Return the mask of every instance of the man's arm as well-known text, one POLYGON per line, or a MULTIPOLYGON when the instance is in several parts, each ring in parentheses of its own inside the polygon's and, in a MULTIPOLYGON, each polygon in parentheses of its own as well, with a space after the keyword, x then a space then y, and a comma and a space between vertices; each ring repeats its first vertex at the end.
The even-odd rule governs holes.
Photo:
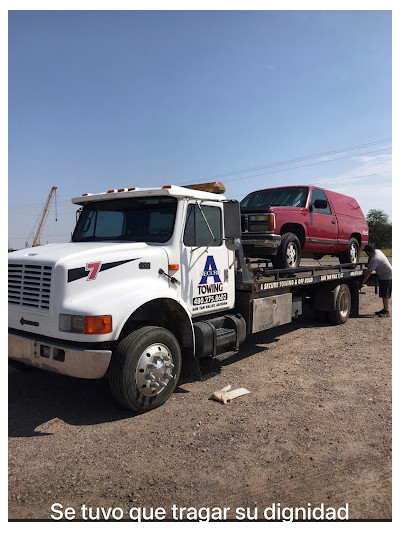
POLYGON ((372 274, 372 270, 367 270, 362 281, 360 285, 360 288, 364 287, 363 286, 367 281, 371 275, 372 274))

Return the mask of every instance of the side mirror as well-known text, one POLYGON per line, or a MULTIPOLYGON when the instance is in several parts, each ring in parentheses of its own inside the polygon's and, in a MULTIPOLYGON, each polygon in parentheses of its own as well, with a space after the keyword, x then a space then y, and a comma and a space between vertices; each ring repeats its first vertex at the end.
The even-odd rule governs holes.
POLYGON ((239 238, 226 238, 225 240, 225 244, 227 249, 234 252, 239 249, 239 248, 241 244, 241 239, 239 238))
POLYGON ((80 207, 76 212, 76 223, 77 223, 83 209, 83 207, 80 207))
POLYGON ((234 200, 230 200, 223 203, 224 217, 224 222, 225 238, 239 238, 241 235, 241 218, 240 205, 238 201, 234 200))
POLYGON ((317 209, 326 209, 328 205, 327 200, 320 199, 316 199, 314 202, 313 206, 317 209))
POLYGON ((224 234, 226 246, 229 250, 234 251, 238 249, 240 245, 241 227, 241 218, 240 205, 238 201, 234 200, 230 200, 223 203, 224 224, 225 236, 224 234))

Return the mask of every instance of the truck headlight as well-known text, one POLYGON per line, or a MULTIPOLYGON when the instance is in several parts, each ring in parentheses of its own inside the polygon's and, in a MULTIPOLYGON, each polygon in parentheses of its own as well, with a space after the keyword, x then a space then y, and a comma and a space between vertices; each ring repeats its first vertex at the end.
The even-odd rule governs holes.
POLYGON ((253 215, 248 215, 248 232, 273 232, 275 229, 275 218, 273 214, 253 215))
POLYGON ((104 334, 112 332, 112 315, 90 316, 73 315, 65 314, 59 314, 59 330, 65 332, 92 334, 104 334))
POLYGON ((85 329, 85 317, 80 315, 76 315, 60 314, 59 319, 59 330, 65 332, 84 333, 85 329))

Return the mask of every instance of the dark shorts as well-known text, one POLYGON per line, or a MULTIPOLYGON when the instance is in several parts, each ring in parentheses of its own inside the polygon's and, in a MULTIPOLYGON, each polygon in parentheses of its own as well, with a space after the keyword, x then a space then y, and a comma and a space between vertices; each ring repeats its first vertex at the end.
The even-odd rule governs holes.
POLYGON ((379 297, 384 298, 391 298, 392 290, 392 280, 379 280, 379 297))

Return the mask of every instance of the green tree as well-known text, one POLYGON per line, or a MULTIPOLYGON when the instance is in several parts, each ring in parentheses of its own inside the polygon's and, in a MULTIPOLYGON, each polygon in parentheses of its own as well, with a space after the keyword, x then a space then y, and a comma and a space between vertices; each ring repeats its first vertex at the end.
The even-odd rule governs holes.
POLYGON ((392 225, 389 221, 389 217, 384 211, 376 209, 371 209, 368 213, 366 217, 367 222, 369 227, 369 242, 374 244, 378 248, 392 248, 392 225))

